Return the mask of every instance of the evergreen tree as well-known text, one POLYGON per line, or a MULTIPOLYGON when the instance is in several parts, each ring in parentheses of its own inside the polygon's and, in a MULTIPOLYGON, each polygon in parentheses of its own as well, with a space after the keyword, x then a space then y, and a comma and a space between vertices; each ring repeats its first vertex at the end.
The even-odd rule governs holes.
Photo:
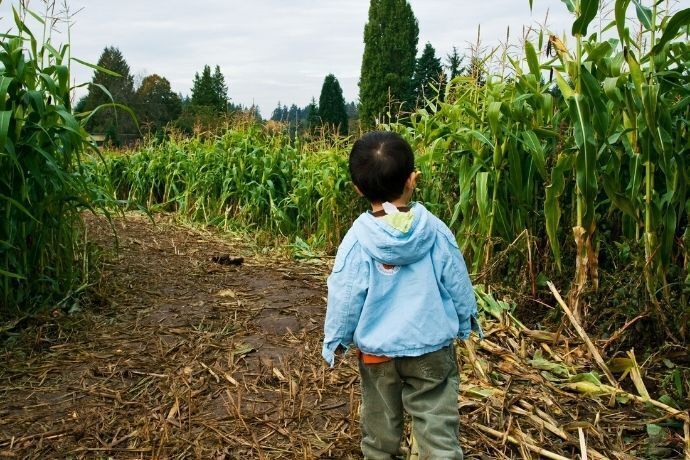
POLYGON ((348 131, 348 117, 345 108, 345 103, 340 85, 337 79, 333 74, 329 74, 325 78, 320 95, 318 112, 322 124, 333 127, 336 132, 343 135, 347 135, 348 131))
MULTIPOLYGON (((414 72, 419 30, 417 21, 407 0, 370 0, 368 21, 364 30, 364 51, 359 84, 360 118, 365 127, 371 126, 377 117, 385 112, 390 99, 393 103, 409 103, 414 100, 411 89, 411 80, 414 72)), ((395 116, 396 106, 390 108, 395 116)))
POLYGON ((191 99, 192 105, 199 107, 206 107, 218 112, 225 112, 227 109, 228 98, 227 93, 227 87, 219 66, 216 66, 212 75, 210 65, 205 65, 203 70, 201 76, 197 73, 195 75, 192 88, 192 97, 191 99))
POLYGON ((280 101, 279 101, 276 108, 273 110, 270 120, 278 122, 283 121, 283 110, 280 101))
POLYGON ((289 124, 295 126, 299 123, 300 119, 300 110, 297 105, 293 103, 290 107, 286 117, 289 124))
MULTIPOLYGON (((133 78, 130 72, 130 68, 119 49, 112 47, 106 47, 98 60, 98 66, 119 74, 119 76, 112 75, 100 70, 95 71, 87 96, 81 107, 85 111, 93 110, 101 105, 116 103, 129 106, 134 100, 134 91, 133 78), (106 89, 112 97, 108 96, 102 88, 106 89)), ((105 133, 110 141, 119 145, 124 135, 135 137, 138 135, 138 130, 134 121, 127 112, 112 107, 99 110, 90 120, 87 129, 94 133, 105 133)))
POLYGON ((460 75, 464 70, 460 67, 465 57, 459 55, 456 47, 454 46, 451 53, 446 56, 447 67, 449 74, 449 79, 451 80, 460 75))
POLYGON ((171 121, 177 119, 180 115, 182 108, 182 104, 179 96, 171 90, 170 84, 168 80, 155 74, 144 77, 140 86, 137 90, 135 106, 141 125, 146 127, 152 132, 158 131, 171 121))
POLYGON ((228 98, 228 88, 225 82, 224 77, 218 65, 216 65, 212 78, 214 93, 216 100, 217 107, 221 111, 227 110, 228 98))
POLYGON ((312 99, 309 105, 307 105, 304 111, 306 120, 305 119, 305 123, 308 129, 312 130, 317 127, 321 124, 321 120, 319 116, 319 110, 314 97, 312 99))
POLYGON ((191 92, 192 92, 191 103, 196 106, 201 106, 212 107, 217 104, 214 92, 214 85, 210 67, 211 66, 205 65, 202 72, 201 77, 198 72, 195 75, 191 92))
POLYGON ((87 96, 85 95, 80 98, 79 99, 74 106, 74 110, 73 108, 74 113, 79 113, 84 112, 86 107, 87 101, 87 96))
POLYGON ((349 119, 357 119, 359 118, 359 114, 357 106, 358 105, 354 102, 350 102, 346 104, 346 112, 349 119))
POLYGON ((444 76, 440 58, 436 58, 435 50, 431 44, 427 43, 420 57, 416 62, 414 76, 412 82, 417 106, 425 106, 425 100, 438 95, 443 95, 442 87, 444 80, 444 76))

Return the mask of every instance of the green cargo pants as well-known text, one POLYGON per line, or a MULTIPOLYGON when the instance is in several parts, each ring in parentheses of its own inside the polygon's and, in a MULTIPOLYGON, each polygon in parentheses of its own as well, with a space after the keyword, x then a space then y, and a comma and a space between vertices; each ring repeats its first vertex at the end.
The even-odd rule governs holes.
POLYGON ((453 344, 443 349, 417 357, 404 357, 377 364, 366 364, 359 362, 362 391, 361 423, 362 433, 361 448, 365 459, 375 460, 395 458, 401 454, 401 439, 403 432, 403 409, 412 417, 412 431, 419 447, 419 458, 425 460, 462 460, 463 456, 458 437, 459 425, 458 402, 458 373, 453 344))

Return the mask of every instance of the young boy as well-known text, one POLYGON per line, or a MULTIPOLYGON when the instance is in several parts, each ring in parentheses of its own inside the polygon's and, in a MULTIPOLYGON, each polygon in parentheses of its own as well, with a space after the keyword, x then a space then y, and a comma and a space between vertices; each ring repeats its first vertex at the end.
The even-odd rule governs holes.
POLYGON ((476 317, 476 302, 467 270, 454 236, 445 224, 418 203, 409 204, 417 180, 412 149, 399 135, 389 132, 370 132, 354 143, 349 159, 350 175, 358 193, 371 203, 372 210, 361 215, 353 224, 340 245, 328 283, 328 302, 324 330, 323 358, 333 367, 336 352, 353 344, 358 350, 362 397, 361 419, 362 437, 361 448, 366 459, 389 459, 402 454, 403 411, 407 411, 413 419, 412 429, 422 459, 463 459, 458 437, 458 373, 454 350, 454 338, 467 339, 472 329, 481 334, 476 317))

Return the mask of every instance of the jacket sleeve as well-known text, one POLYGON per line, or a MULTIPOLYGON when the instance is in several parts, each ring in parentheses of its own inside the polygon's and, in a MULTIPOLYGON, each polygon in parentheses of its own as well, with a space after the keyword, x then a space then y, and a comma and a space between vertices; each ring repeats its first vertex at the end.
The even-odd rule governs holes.
POLYGON ((322 351, 322 355, 332 368, 335 358, 335 352, 339 346, 347 348, 353 341, 353 337, 366 297, 368 289, 368 266, 364 260, 359 249, 359 245, 356 241, 352 241, 346 236, 337 253, 332 273, 328 279, 328 293, 327 308, 324 329, 324 341, 322 351))
POLYGON ((458 337, 464 340, 468 339, 471 331, 473 330, 481 337, 483 337, 483 333, 479 324, 477 316, 477 307, 476 298, 466 266, 464 259, 450 230, 447 230, 444 234, 447 245, 447 256, 444 261, 441 276, 441 281, 451 296, 457 313, 459 322, 458 337))

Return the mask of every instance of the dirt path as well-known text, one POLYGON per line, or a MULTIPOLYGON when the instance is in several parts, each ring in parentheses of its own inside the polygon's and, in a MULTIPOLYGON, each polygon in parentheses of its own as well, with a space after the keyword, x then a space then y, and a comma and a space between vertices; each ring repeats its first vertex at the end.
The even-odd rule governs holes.
MULTIPOLYGON (((357 449, 354 397, 356 373, 349 365, 340 365, 338 372, 325 372, 320 359, 320 341, 324 307, 326 267, 290 264, 252 256, 245 245, 161 222, 155 227, 142 216, 115 221, 121 251, 105 268, 100 291, 107 303, 94 310, 46 322, 18 339, 22 342, 6 353, 0 373, 0 456, 38 458, 94 457, 137 458, 344 458, 357 449), (210 260, 215 256, 245 256, 243 265, 223 265, 210 260)), ((113 240, 103 222, 90 222, 90 231, 100 247, 109 248, 113 240)))
MULTIPOLYGON (((359 458, 358 384, 353 356, 338 361, 335 370, 327 369, 319 355, 325 300, 326 265, 299 263, 255 253, 247 243, 180 226, 160 217, 155 227, 145 217, 130 215, 115 222, 121 250, 114 254, 112 233, 104 222, 89 218, 89 232, 107 262, 96 290, 101 301, 70 314, 57 313, 34 321, 0 342, 0 458, 232 459, 317 458, 359 458), (245 257, 241 265, 228 264, 232 257, 245 257)), ((583 448, 592 459, 682 458, 686 435, 682 424, 657 408, 596 395, 594 367, 585 346, 565 330, 558 334, 521 328, 505 317, 485 322, 486 339, 476 344, 476 361, 472 361, 466 347, 458 348, 461 367, 461 441, 468 459, 539 458, 538 449, 547 449, 549 458, 581 458, 583 448), (586 377, 585 386, 568 383, 575 374, 586 377), (655 438, 647 432, 654 423, 655 438)), ((621 387, 635 393, 631 380, 621 378, 621 387)))

